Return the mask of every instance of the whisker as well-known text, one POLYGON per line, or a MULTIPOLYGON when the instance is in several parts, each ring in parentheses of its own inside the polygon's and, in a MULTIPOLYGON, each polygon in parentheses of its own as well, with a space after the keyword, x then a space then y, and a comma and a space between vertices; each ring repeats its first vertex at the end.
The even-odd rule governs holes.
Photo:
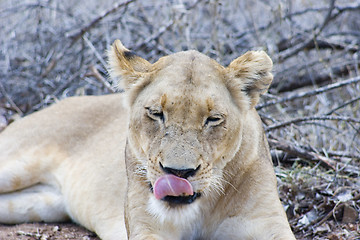
POLYGON ((222 179, 223 182, 227 184, 231 187, 237 192, 239 193, 239 191, 233 184, 228 181, 224 179, 222 179))
POLYGON ((224 194, 224 187, 222 183, 222 178, 221 174, 215 173, 214 172, 210 179, 210 186, 205 192, 204 190, 204 195, 207 196, 212 196, 210 195, 213 191, 214 192, 219 196, 223 194, 224 194))
POLYGON ((231 177, 234 175, 227 171, 214 168, 213 170, 215 170, 219 172, 219 175, 215 174, 213 175, 216 176, 217 176, 217 180, 222 182, 218 185, 221 185, 221 193, 225 194, 224 193, 224 185, 228 185, 232 188, 237 192, 239 192, 239 190, 230 182, 226 180, 226 177, 231 177))

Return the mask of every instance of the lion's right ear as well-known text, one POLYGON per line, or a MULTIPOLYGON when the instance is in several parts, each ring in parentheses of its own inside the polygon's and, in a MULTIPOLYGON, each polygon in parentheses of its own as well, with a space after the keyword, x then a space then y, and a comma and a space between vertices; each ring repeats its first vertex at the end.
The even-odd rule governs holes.
POLYGON ((109 72, 111 78, 118 81, 118 87, 126 90, 130 89, 144 78, 146 73, 150 70, 152 64, 140 57, 136 55, 125 47, 123 45, 120 40, 115 40, 111 48, 108 52, 108 56, 109 72))

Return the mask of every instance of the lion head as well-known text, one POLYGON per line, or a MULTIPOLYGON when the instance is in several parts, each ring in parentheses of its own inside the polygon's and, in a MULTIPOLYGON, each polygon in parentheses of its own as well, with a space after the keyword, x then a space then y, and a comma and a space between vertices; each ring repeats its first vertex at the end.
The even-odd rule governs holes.
POLYGON ((272 61, 264 51, 251 51, 236 59, 227 67, 222 66, 208 57, 196 51, 188 51, 176 53, 159 59, 156 63, 152 64, 128 50, 117 39, 109 52, 110 74, 115 78, 120 78, 119 85, 125 90, 126 98, 126 105, 130 108, 129 127, 127 149, 127 160, 128 174, 137 178, 149 187, 149 210, 152 214, 165 215, 178 211, 196 211, 200 206, 201 199, 209 198, 223 191, 224 177, 224 167, 242 150, 244 141, 250 141, 243 138, 243 132, 247 125, 243 125, 247 115, 257 103, 261 94, 267 90, 272 80, 272 61))

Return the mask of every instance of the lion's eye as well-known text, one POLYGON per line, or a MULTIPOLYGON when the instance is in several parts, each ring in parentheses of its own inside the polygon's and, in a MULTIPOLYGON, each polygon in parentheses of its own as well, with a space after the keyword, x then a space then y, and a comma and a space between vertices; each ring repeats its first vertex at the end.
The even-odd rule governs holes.
POLYGON ((209 116, 205 121, 205 126, 217 126, 221 124, 224 120, 224 117, 220 115, 212 115, 214 116, 209 116))
POLYGON ((146 107, 148 117, 152 119, 153 120, 159 120, 163 122, 164 122, 164 114, 162 110, 160 109, 155 109, 147 107, 147 109, 146 107))

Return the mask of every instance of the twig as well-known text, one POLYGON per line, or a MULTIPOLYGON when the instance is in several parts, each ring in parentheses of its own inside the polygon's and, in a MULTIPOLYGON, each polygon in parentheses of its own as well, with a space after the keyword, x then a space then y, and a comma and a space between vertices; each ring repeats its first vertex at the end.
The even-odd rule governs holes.
MULTIPOLYGON (((128 5, 137 0, 130 0, 125 2, 116 4, 114 7, 92 20, 89 24, 83 27, 75 33, 72 34, 68 33, 64 35, 70 39, 71 39, 70 43, 66 44, 67 45, 63 48, 65 49, 69 49, 88 31, 92 28, 96 26, 100 21, 110 14, 114 13, 115 12, 119 9, 123 7, 128 5)), ((56 56, 54 58, 46 68, 44 72, 43 72, 41 76, 45 77, 54 69, 57 64, 64 56, 66 51, 62 51, 56 56)), ((105 67, 107 65, 103 63, 102 63, 105 67)))
POLYGON ((82 37, 82 36, 92 28, 98 24, 101 20, 110 14, 114 13, 115 12, 119 9, 123 7, 128 5, 137 0, 128 0, 128 1, 121 3, 116 4, 114 7, 106 11, 102 14, 91 21, 90 23, 83 27, 75 33, 70 35, 70 34, 66 36, 74 41, 75 41, 82 37))
POLYGON ((334 32, 326 34, 324 37, 327 39, 333 36, 347 36, 347 35, 356 37, 360 37, 360 32, 358 31, 341 31, 337 32, 334 32))
MULTIPOLYGON (((359 51, 359 46, 355 45, 351 45, 347 43, 335 42, 329 41, 328 39, 320 37, 317 37, 316 41, 310 41, 310 43, 306 46, 307 50, 314 49, 314 48, 321 49, 343 50, 345 50, 352 53, 359 51)), ((288 39, 286 43, 284 43, 282 44, 286 46, 285 48, 286 50, 287 45, 291 45, 292 44, 290 43, 295 41, 292 39, 288 39)), ((305 40, 304 39, 300 37, 296 40, 299 42, 303 42, 305 40)), ((281 50, 283 49, 278 49, 281 50)))
POLYGON ((166 25, 161 27, 157 33, 147 38, 141 43, 131 48, 134 52, 135 51, 141 48, 146 46, 149 43, 160 38, 160 37, 174 25, 175 21, 174 19, 167 24, 166 25))
MULTIPOLYGON (((50 62, 43 73, 41 75, 43 78, 47 76, 56 66, 59 61, 66 55, 66 50, 59 52, 50 62)), ((68 49, 72 47, 75 42, 76 41, 72 41, 72 42, 65 45, 64 49, 68 49)))
POLYGON ((307 150, 299 146, 295 146, 294 144, 287 141, 274 136, 270 135, 268 139, 269 144, 271 148, 280 150, 290 154, 307 160, 314 161, 318 162, 319 161, 329 168, 335 170, 337 169, 337 166, 343 169, 342 170, 342 171, 354 174, 358 174, 360 170, 359 168, 348 164, 348 163, 339 162, 332 159, 319 154, 313 151, 309 150, 307 150))
POLYGON ((343 206, 344 204, 343 202, 339 202, 339 203, 335 205, 333 209, 326 214, 325 217, 324 216, 321 220, 319 219, 315 220, 312 224, 314 224, 315 227, 318 226, 322 225, 325 222, 332 216, 333 216, 336 209, 343 206))
POLYGON ((319 88, 305 92, 302 92, 297 94, 293 94, 287 97, 282 98, 277 100, 269 101, 263 104, 258 105, 256 108, 258 110, 262 108, 285 102, 291 101, 296 99, 301 98, 312 96, 329 91, 347 85, 355 83, 360 82, 360 76, 359 76, 338 82, 319 88))
POLYGON ((315 37, 317 37, 323 30, 330 21, 332 18, 332 13, 335 8, 335 4, 336 0, 331 0, 328 12, 324 20, 322 25, 315 34, 315 37))
POLYGON ((150 42, 158 40, 162 35, 172 27, 175 23, 179 21, 186 15, 186 11, 188 11, 196 7, 202 0, 197 0, 195 3, 188 7, 187 7, 185 12, 181 13, 181 14, 177 20, 173 20, 171 21, 167 24, 159 28, 159 31, 151 36, 147 38, 141 43, 133 47, 130 48, 134 51, 135 51, 146 46, 150 42))
POLYGON ((342 121, 351 122, 360 123, 360 119, 355 119, 350 117, 344 116, 312 116, 310 117, 304 117, 292 119, 288 121, 282 122, 275 124, 272 125, 268 127, 266 127, 266 132, 267 132, 280 128, 293 124, 302 122, 317 121, 323 121, 327 120, 336 121, 342 121))
POLYGON ((85 42, 89 47, 96 57, 100 62, 103 66, 105 69, 107 66, 107 65, 105 61, 92 43, 86 36, 83 36, 83 38, 85 42))
MULTIPOLYGON (((292 91, 299 88, 307 86, 313 86, 315 82, 317 84, 328 83, 333 80, 335 76, 340 77, 349 74, 352 70, 356 70, 360 65, 360 64, 354 64, 354 60, 348 61, 343 61, 337 65, 331 64, 327 70, 322 70, 324 62, 331 62, 331 58, 335 59, 339 56, 343 56, 344 52, 340 53, 342 54, 331 55, 331 57, 324 58, 321 60, 312 61, 298 66, 297 67, 291 66, 281 72, 277 72, 276 77, 271 87, 278 92, 283 92, 292 91), (289 74, 293 74, 295 71, 298 75, 293 79, 289 80, 289 74), (322 68, 317 67, 318 64, 322 64, 322 68)), ((346 49, 346 51, 352 52, 352 49, 346 49)))
POLYGON ((301 158, 310 160, 315 161, 320 161, 324 163, 325 163, 325 165, 334 170, 336 169, 336 162, 333 160, 313 152, 309 151, 306 150, 300 147, 296 146, 291 143, 290 143, 285 140, 279 140, 279 139, 272 136, 268 138, 269 143, 271 147, 276 149, 281 150, 290 154, 293 155, 297 156, 301 158))
POLYGON ((309 8, 295 12, 287 14, 280 18, 276 18, 276 20, 275 21, 271 21, 265 25, 261 26, 256 29, 253 29, 242 32, 237 34, 235 37, 237 39, 241 38, 248 34, 251 34, 255 32, 264 30, 268 29, 273 25, 279 22, 281 22, 287 19, 290 19, 295 16, 299 16, 310 12, 319 12, 328 10, 328 7, 324 7, 320 8, 309 8))
POLYGON ((355 102, 360 100, 360 97, 357 97, 353 98, 349 100, 337 107, 333 109, 324 115, 330 115, 340 109, 346 107, 346 106, 351 104, 355 102))
POLYGON ((7 8, 3 9, 0 10, 0 17, 2 17, 3 18, 9 16, 4 14, 7 13, 11 14, 15 13, 22 12, 38 8, 42 8, 52 10, 50 11, 55 11, 59 13, 64 14, 70 17, 74 17, 72 15, 68 13, 57 7, 52 7, 48 5, 50 4, 44 4, 39 1, 38 3, 32 4, 20 4, 14 7, 7 8))
POLYGON ((51 60, 50 62, 45 69, 45 70, 41 75, 41 77, 45 77, 56 67, 58 60, 60 60, 63 56, 65 54, 60 54, 62 55, 58 55, 58 57, 51 60))
POLYGON ((357 194, 357 195, 350 199, 346 201, 342 202, 340 201, 335 204, 335 205, 324 217, 316 219, 316 220, 311 223, 312 224, 314 228, 321 225, 325 222, 332 216, 333 216, 337 208, 338 209, 344 207, 345 204, 352 201, 356 201, 360 198, 360 194, 357 194))
POLYGON ((109 83, 98 71, 95 66, 92 65, 88 68, 90 68, 91 73, 85 75, 88 76, 92 76, 105 86, 105 88, 109 90, 111 93, 115 93, 116 92, 115 90, 109 83))
POLYGON ((80 76, 80 73, 78 72, 76 73, 75 73, 65 81, 63 81, 61 85, 57 87, 57 89, 51 94, 49 95, 56 96, 68 86, 72 81, 80 76))
POLYGON ((350 199, 346 201, 340 201, 336 203, 332 210, 331 210, 321 219, 319 218, 312 222, 313 226, 316 227, 321 225, 325 222, 332 216, 335 214, 336 209, 338 209, 344 207, 346 203, 353 201, 357 201, 360 197, 360 194, 357 194, 357 195, 350 199))
POLYGON ((19 116, 23 116, 23 112, 21 110, 15 103, 7 93, 3 85, 0 80, 0 91, 2 94, 6 99, 8 101, 12 108, 13 109, 19 114, 21 115, 19 116))
POLYGON ((42 236, 39 232, 35 233, 21 231, 17 231, 16 234, 16 235, 20 236, 24 236, 31 237, 37 239, 41 239, 39 238, 44 239, 40 237, 42 237, 42 236))
MULTIPOLYGON (((312 12, 316 12, 329 11, 329 7, 321 7, 319 8, 309 8, 295 12, 287 14, 280 18, 278 18, 274 21, 271 21, 265 25, 260 26, 256 29, 247 30, 243 32, 236 34, 235 37, 239 42, 243 40, 239 40, 248 34, 251 34, 255 32, 264 30, 268 29, 273 25, 277 23, 293 17, 303 15, 312 12)), ((357 5, 353 6, 343 6, 345 7, 334 6, 333 12, 334 9, 338 11, 333 16, 337 16, 342 13, 346 11, 355 11, 360 9, 360 5, 357 5)))
POLYGON ((282 62, 288 58, 289 58, 295 55, 313 43, 311 42, 316 42, 317 38, 332 18, 332 13, 335 8, 335 0, 331 0, 328 12, 321 26, 313 31, 314 33, 308 37, 305 41, 301 43, 296 45, 292 48, 290 48, 277 55, 276 59, 278 59, 278 62, 282 62))
POLYGON ((300 44, 298 44, 293 47, 283 51, 273 58, 276 59, 278 63, 282 63, 285 60, 295 55, 312 44, 313 41, 315 41, 315 39, 313 35, 309 36, 311 37, 307 37, 307 39, 303 42, 300 44))
POLYGON ((325 154, 332 157, 339 158, 344 158, 359 159, 360 161, 360 155, 352 154, 348 154, 344 152, 340 151, 325 151, 325 154))
POLYGON ((336 6, 335 9, 337 10, 337 14, 336 12, 332 17, 332 19, 336 18, 337 17, 341 14, 346 11, 356 11, 360 10, 360 4, 356 4, 358 5, 348 6, 346 6, 342 7, 336 6))

